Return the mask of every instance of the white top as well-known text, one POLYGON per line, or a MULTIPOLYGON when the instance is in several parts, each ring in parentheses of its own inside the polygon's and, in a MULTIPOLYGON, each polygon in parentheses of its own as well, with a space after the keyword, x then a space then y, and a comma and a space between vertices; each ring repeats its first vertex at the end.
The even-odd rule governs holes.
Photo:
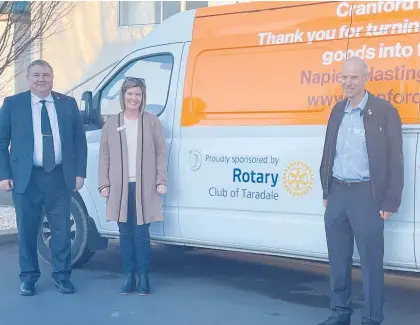
POLYGON ((124 117, 124 123, 126 126, 126 134, 128 153, 128 159, 129 181, 131 182, 136 182, 136 167, 137 145, 138 122, 138 119, 130 120, 124 117))
POLYGON ((32 118, 33 122, 34 144, 33 163, 35 166, 42 167, 43 165, 43 138, 41 128, 41 115, 42 105, 39 101, 43 99, 46 100, 46 106, 48 114, 50 121, 52 132, 54 145, 55 161, 56 165, 60 164, 62 160, 61 140, 60 137, 59 128, 56 111, 53 98, 51 94, 45 98, 41 98, 31 93, 32 118))

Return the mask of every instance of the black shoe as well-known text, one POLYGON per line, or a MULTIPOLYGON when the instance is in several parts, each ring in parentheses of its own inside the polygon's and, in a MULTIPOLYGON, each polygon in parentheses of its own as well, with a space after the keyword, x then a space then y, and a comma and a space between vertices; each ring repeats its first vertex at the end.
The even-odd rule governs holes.
POLYGON ((75 292, 75 288, 71 282, 69 281, 71 280, 58 280, 60 281, 55 281, 55 284, 58 289, 59 292, 63 294, 71 294, 75 292))
POLYGON ((124 275, 126 276, 125 277, 123 285, 122 285, 120 293, 123 295, 125 295, 130 294, 136 290, 136 279, 134 274, 132 273, 128 273, 124 275))
POLYGON ((342 319, 335 317, 330 317, 325 321, 324 322, 317 324, 320 325, 350 325, 350 317, 342 319))
POLYGON ((150 292, 150 287, 148 275, 140 275, 139 278, 138 288, 137 290, 139 295, 148 295, 150 292))
POLYGON ((19 291, 22 296, 33 296, 35 293, 35 288, 34 283, 26 282, 22 282, 21 286, 20 287, 19 291))

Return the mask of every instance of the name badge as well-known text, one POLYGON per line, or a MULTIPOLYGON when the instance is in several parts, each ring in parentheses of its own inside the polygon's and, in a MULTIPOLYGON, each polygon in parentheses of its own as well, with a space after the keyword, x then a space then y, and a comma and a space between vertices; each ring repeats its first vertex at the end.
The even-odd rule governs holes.
POLYGON ((117 128, 118 133, 119 132, 125 129, 126 129, 126 125, 123 125, 117 128))

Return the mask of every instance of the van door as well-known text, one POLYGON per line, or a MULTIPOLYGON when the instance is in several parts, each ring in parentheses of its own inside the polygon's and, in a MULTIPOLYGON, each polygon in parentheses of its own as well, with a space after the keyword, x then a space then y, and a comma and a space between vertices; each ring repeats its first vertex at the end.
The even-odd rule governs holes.
POLYGON ((326 66, 331 59, 330 53, 338 51, 345 53, 348 44, 347 39, 334 30, 351 23, 350 17, 338 19, 336 15, 337 2, 323 2, 235 14, 210 16, 196 19, 188 59, 181 124, 181 137, 179 167, 179 216, 180 230, 183 240, 206 246, 263 252, 282 253, 295 256, 326 258, 327 252, 319 171, 326 126, 332 105, 341 98, 341 84, 336 80, 341 65, 336 63, 326 66))
MULTIPOLYGON (((416 133, 417 151, 414 172, 415 177, 413 177, 415 185, 415 193, 414 200, 415 204, 414 209, 415 209, 414 224, 414 246, 416 266, 420 270, 420 210, 419 212, 420 206, 420 194, 418 190, 420 187, 420 145, 419 141, 420 125, 417 125, 418 128, 411 130, 416 133)), ((420 104, 419 109, 420 111, 420 104)))
MULTIPOLYGON (((414 239, 415 227, 415 202, 419 202, 416 198, 415 187, 420 181, 416 171, 416 159, 419 166, 418 146, 419 112, 420 95, 418 86, 420 79, 420 60, 418 54, 419 34, 415 24, 410 27, 409 21, 418 20, 420 10, 415 6, 405 5, 395 2, 390 2, 386 11, 368 14, 369 10, 374 10, 378 3, 353 2, 352 19, 349 46, 349 57, 354 55, 364 58, 368 66, 368 76, 367 89, 373 94, 390 102, 398 109, 403 125, 404 184, 401 207, 398 212, 385 222, 385 250, 384 263, 390 267, 416 268, 415 243, 414 239)), ((355 260, 360 259, 356 248, 355 249, 355 260)))
MULTIPOLYGON (((146 110, 158 116, 163 125, 166 141, 168 158, 171 162, 172 136, 179 68, 184 44, 168 44, 135 51, 129 55, 114 68, 115 72, 102 82, 94 96, 94 107, 100 116, 101 124, 105 122, 107 118, 120 112, 120 88, 126 76, 145 78, 147 87, 147 103, 146 110)), ((118 229, 116 222, 105 222, 105 199, 101 197, 97 190, 98 174, 98 155, 100 139, 100 130, 87 132, 89 154, 87 183, 96 206, 100 220, 100 224, 102 232, 116 233, 118 229)), ((177 198, 171 190, 162 200, 164 207, 165 220, 177 222, 177 198)), ((151 236, 161 236, 165 235, 164 222, 151 224, 150 231, 151 236)), ((171 177, 174 173, 169 172, 169 183, 171 183, 171 177)))

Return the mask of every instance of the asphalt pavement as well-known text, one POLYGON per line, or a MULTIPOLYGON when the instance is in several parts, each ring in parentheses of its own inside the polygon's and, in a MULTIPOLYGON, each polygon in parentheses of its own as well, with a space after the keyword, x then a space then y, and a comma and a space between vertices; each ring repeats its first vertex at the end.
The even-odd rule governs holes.
MULTIPOLYGON (((195 250, 187 251, 183 249, 157 246, 153 248, 151 278, 152 295, 143 297, 135 294, 127 296, 119 296, 122 274, 118 242, 114 241, 107 250, 97 253, 90 262, 81 269, 74 269, 72 279, 78 290, 74 295, 62 295, 56 291, 50 276, 51 268, 41 263, 42 276, 37 285, 38 295, 31 297, 21 297, 18 293, 19 286, 16 244, 0 245, 0 324, 21 325, 85 325, 94 324, 109 325, 113 324, 184 325, 237 325, 280 325, 314 325, 329 316, 328 265, 308 262, 238 253, 206 250, 195 250)), ((420 276, 388 273, 386 279, 385 325, 418 325, 420 320, 420 276)), ((354 314, 352 325, 360 323, 363 299, 359 269, 354 272, 354 314)))

